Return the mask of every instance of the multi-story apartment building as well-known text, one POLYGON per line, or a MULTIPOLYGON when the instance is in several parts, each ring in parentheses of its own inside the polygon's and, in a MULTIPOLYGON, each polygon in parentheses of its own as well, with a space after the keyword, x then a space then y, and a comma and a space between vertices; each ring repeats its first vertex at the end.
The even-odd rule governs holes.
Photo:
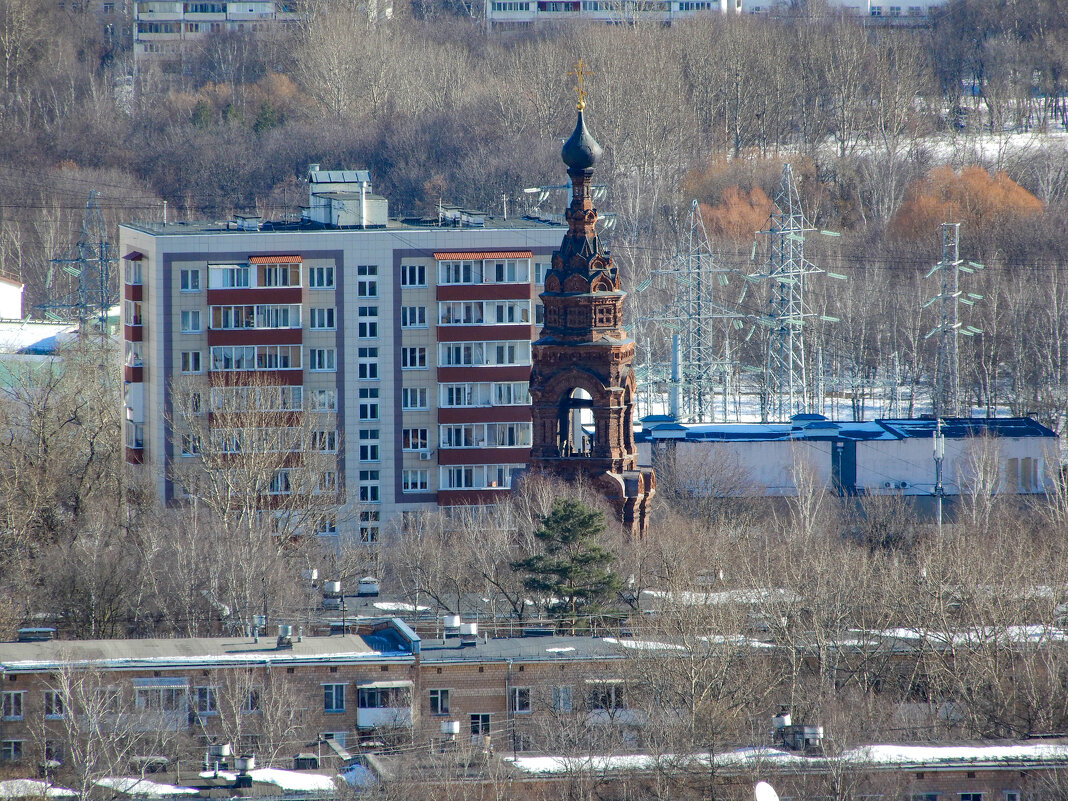
MULTIPOLYGON (((197 396, 193 411, 211 416, 229 396, 254 388, 263 413, 277 414, 275 426, 307 427, 317 414, 325 425, 313 425, 318 450, 336 455, 336 480, 347 500, 337 523, 325 518, 321 533, 358 533, 365 540, 377 539, 379 526, 400 512, 492 500, 509 487, 512 471, 526 464, 532 437, 528 385, 540 287, 562 232, 559 224, 529 219, 501 219, 454 209, 428 220, 389 220, 386 200, 373 194, 367 171, 318 171, 310 171, 310 204, 300 224, 274 224, 249 217, 225 224, 127 224, 120 226, 124 310, 127 462, 150 469, 158 497, 166 503, 181 495, 178 467, 195 459, 204 443, 187 442, 175 430, 177 388, 198 381, 211 396, 211 408, 197 396)), ((286 493, 288 480, 282 474, 272 492, 286 493)))
MULTIPOLYGON (((191 59, 195 58, 208 37, 229 34, 247 35, 259 39, 279 36, 299 21, 298 4, 292 0, 212 0, 192 2, 169 0, 134 0, 132 17, 132 35, 135 70, 154 64, 164 73, 181 74, 189 70, 191 59)), ((392 0, 368 0, 367 13, 370 22, 392 18, 392 0)), ((104 3, 105 12, 114 8, 115 3, 104 3)))
MULTIPOLYGON (((503 32, 527 29, 540 24, 582 20, 615 24, 639 21, 669 23, 704 13, 773 14, 787 11, 791 4, 782 0, 485 0, 485 21, 487 30, 503 32)), ((945 0, 912 0, 891 4, 885 0, 829 0, 830 8, 877 23, 900 24, 926 24, 935 9, 945 4, 945 0)))

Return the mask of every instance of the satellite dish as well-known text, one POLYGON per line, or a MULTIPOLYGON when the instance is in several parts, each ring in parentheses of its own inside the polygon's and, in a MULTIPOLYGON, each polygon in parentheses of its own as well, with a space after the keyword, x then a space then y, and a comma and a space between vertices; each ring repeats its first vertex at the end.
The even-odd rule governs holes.
POLYGON ((775 789, 767 782, 761 781, 756 784, 754 788, 754 794, 756 801, 779 801, 779 796, 775 789))

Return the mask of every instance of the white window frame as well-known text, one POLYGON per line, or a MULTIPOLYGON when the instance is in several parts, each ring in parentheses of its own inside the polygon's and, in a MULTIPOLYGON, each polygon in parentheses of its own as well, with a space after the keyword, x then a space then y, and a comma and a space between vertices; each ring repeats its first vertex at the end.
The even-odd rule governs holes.
POLYGON ((0 703, 2 706, 0 718, 5 721, 16 721, 24 719, 25 707, 25 691, 19 690, 15 691, 3 691, 0 703))
POLYGON ((200 309, 183 309, 180 313, 180 330, 182 334, 195 333, 199 333, 203 330, 202 323, 202 314, 200 309))
POLYGON ((308 271, 308 288, 318 290, 327 290, 335 288, 335 267, 325 265, 323 266, 309 266, 308 271))
POLYGON ((429 469, 406 469, 402 471, 402 492, 414 493, 415 492, 425 492, 429 490, 429 469))
POLYGON ((427 317, 427 310, 426 306, 403 306, 401 309, 401 329, 423 329, 428 328, 427 317))
POLYGON ((179 277, 180 292, 185 293, 197 293, 202 290, 201 281, 201 270, 198 268, 184 268, 180 270, 179 277))
POLYGON ((309 328, 315 330, 336 330, 336 311, 335 307, 311 307, 309 310, 309 328))
POLYGON ((428 409, 428 391, 426 387, 402 387, 401 393, 402 405, 402 410, 408 411, 415 410, 424 410, 428 409))
POLYGON ((401 370, 424 370, 429 369, 427 359, 427 348, 424 346, 412 346, 408 347, 403 347, 401 353, 401 370))
POLYGON ((181 351, 179 361, 180 372, 183 374, 199 374, 203 372, 203 355, 202 351, 196 350, 191 351, 181 351))
POLYGON ((401 265, 401 288, 425 288, 427 285, 427 269, 425 265, 415 264, 401 265))
POLYGON ((336 348, 309 348, 309 372, 336 372, 337 367, 336 348))

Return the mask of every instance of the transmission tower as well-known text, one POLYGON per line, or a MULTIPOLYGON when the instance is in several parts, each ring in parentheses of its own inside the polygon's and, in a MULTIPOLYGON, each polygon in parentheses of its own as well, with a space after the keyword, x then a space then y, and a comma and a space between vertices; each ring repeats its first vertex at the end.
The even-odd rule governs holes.
MULTIPOLYGON (((714 406, 717 389, 721 397, 721 417, 727 419, 727 405, 734 368, 731 359, 730 320, 745 316, 715 301, 716 287, 727 287, 729 269, 721 267, 714 261, 697 199, 691 202, 686 250, 677 254, 668 266, 653 271, 654 277, 666 277, 674 281, 673 302, 663 313, 651 316, 650 320, 673 332, 670 370, 654 370, 661 383, 666 378, 669 387, 671 412, 680 419, 694 422, 715 420, 714 406), (722 324, 723 331, 718 348, 715 333, 722 324)), ((636 288, 643 292, 653 281, 651 277, 636 288)))
POLYGON ((962 326, 959 317, 959 304, 974 305, 975 300, 981 300, 983 296, 975 293, 963 293, 960 289, 960 272, 972 273, 976 270, 981 270, 984 266, 973 261, 965 265, 959 257, 959 223, 942 223, 940 228, 941 234, 941 260, 926 275, 928 279, 937 273, 940 278, 940 292, 926 301, 921 308, 925 308, 938 301, 940 314, 939 323, 924 336, 926 340, 938 333, 933 400, 933 412, 936 418, 960 416, 959 341, 959 335, 972 336, 981 334, 982 330, 973 326, 962 326))
POLYGON ((769 242, 768 271, 763 277, 772 283, 767 320, 769 331, 765 365, 765 375, 768 399, 762 406, 762 420, 766 422, 772 410, 781 421, 793 414, 808 411, 807 383, 804 338, 805 317, 811 316, 804 305, 804 288, 806 275, 822 272, 804 258, 804 240, 806 227, 791 167, 787 162, 783 168, 776 206, 766 233, 769 242))
MULTIPOLYGON (((100 192, 90 191, 84 212, 81 231, 73 257, 52 259, 52 263, 77 280, 75 290, 64 297, 48 301, 38 306, 49 319, 60 321, 77 321, 82 332, 86 331, 90 325, 96 324, 102 337, 107 335, 107 321, 110 310, 119 301, 117 289, 112 289, 112 268, 118 261, 108 240, 106 227, 98 201, 100 192)), ((50 270, 45 289, 52 289, 54 274, 50 270)))

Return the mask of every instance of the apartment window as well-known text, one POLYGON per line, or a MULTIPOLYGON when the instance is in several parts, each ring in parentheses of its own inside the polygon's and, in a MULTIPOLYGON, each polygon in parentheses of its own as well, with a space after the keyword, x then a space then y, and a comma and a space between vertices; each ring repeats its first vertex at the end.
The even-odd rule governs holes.
POLYGON ((188 714, 187 697, 187 688, 182 680, 173 680, 177 682, 172 686, 140 686, 135 688, 135 705, 137 709, 179 713, 188 714))
POLYGON ((485 303, 481 301, 446 301, 438 303, 438 324, 443 325, 478 325, 484 322, 485 303))
POLYGON ((968 792, 964 793, 959 793, 959 801, 983 801, 983 793, 979 792, 968 792))
POLYGON ((902 10, 900 6, 889 6, 888 12, 888 16, 894 17, 901 16, 902 10))
POLYGON ((63 763, 64 759, 64 750, 62 741, 47 738, 44 742, 44 758, 46 762, 50 762, 63 763))
POLYGON ((336 430, 320 430, 312 432, 311 441, 312 450, 320 452, 328 452, 332 453, 337 451, 338 434, 336 430))
POLYGON ((201 289, 201 271, 198 269, 182 269, 180 272, 180 291, 185 292, 199 292, 201 289))
POLYGON ((481 283, 481 263, 470 261, 441 261, 439 265, 439 284, 447 285, 452 284, 464 284, 481 283))
POLYGON ((406 347, 401 349, 401 365, 402 369, 427 369, 426 351, 426 347, 406 347))
POLYGON ((551 264, 547 262, 536 262, 534 265, 534 283, 538 285, 544 285, 546 276, 551 268, 551 264))
POLYGON ((358 312, 357 337, 363 339, 373 339, 378 337, 378 306, 359 306, 358 312))
POLYGON ((448 715, 450 711, 449 695, 450 689, 431 689, 429 692, 429 706, 431 715, 448 715))
POLYGON ((315 534, 322 536, 332 536, 338 534, 336 515, 328 514, 319 518, 315 524, 315 534))
POLYGON ((336 371, 336 349, 332 348, 312 348, 309 352, 310 357, 309 370, 317 372, 331 372, 336 371))
POLYGON ((126 437, 125 441, 126 447, 139 449, 144 447, 144 428, 142 423, 135 423, 131 421, 126 421, 125 433, 126 437))
POLYGON ((257 270, 258 282, 257 286, 265 288, 276 287, 295 287, 300 285, 300 265, 295 263, 291 264, 277 263, 273 264, 259 264, 257 270))
POLYGON ((20 691, 4 691, 2 697, 2 716, 3 720, 19 720, 23 719, 23 700, 24 692, 20 691))
POLYGON ((181 333, 197 333, 201 331, 201 314, 200 310, 182 310, 180 314, 181 333))
POLYGON ((425 469, 418 469, 414 470, 404 470, 402 473, 402 491, 407 492, 416 492, 428 490, 429 484, 429 471, 425 469))
POLYGON ((312 307, 309 311, 311 329, 335 329, 335 307, 312 307))
POLYGON ((401 287, 427 287, 426 272, 426 267, 423 265, 411 265, 401 265, 401 287))
POLYGON ((402 430, 402 450, 407 451, 414 451, 427 450, 428 446, 428 429, 424 428, 407 428, 402 430))
POLYGON ((180 354, 180 364, 181 372, 185 374, 193 374, 202 372, 202 353, 199 351, 182 351, 180 354))
POLYGON ((379 419, 379 389, 376 387, 359 387, 359 401, 358 412, 359 420, 364 421, 375 421, 379 419))
POLYGON ((472 466, 457 466, 453 467, 442 468, 443 478, 441 489, 470 489, 475 487, 475 468, 472 466))
POLYGON ((331 289, 335 287, 334 267, 330 266, 321 266, 317 267, 309 267, 308 287, 312 289, 331 289))
POLYGON ((361 429, 358 434, 359 440, 358 456, 360 461, 365 462, 376 462, 380 460, 380 452, 379 445, 380 433, 378 429, 361 429))
POLYGON ((439 366, 447 367, 454 366, 487 366, 530 365, 530 341, 499 341, 497 342, 477 342, 439 343, 439 366))
POLYGON ((314 490, 315 494, 330 493, 336 493, 338 488, 337 471, 322 471, 317 476, 314 490))
POLYGON ((250 271, 248 265, 209 265, 209 289, 247 288, 250 286, 250 271))
POLYGON ((23 759, 23 751, 24 741, 16 740, 5 740, 0 743, 0 761, 15 762, 23 759))
POLYGON ((361 298, 378 298, 377 266, 373 265, 359 265, 357 268, 357 296, 361 298))
POLYGON ((528 259, 511 259, 507 260, 487 261, 485 272, 487 282, 502 283, 522 283, 529 282, 529 269, 530 263, 528 259))
POLYGON ((624 696, 622 683, 617 681, 607 681, 603 682, 597 682, 592 685, 587 695, 587 710, 604 710, 609 711, 625 708, 624 696))
MULTIPOLYGON (((909 796, 909 801, 938 801, 939 797, 939 793, 920 793, 918 794, 913 794, 909 796)), ((918 778, 922 778, 923 773, 917 774, 918 778)))
POLYGON ((183 433, 181 436, 181 455, 184 457, 191 457, 201 454, 201 437, 197 434, 183 433))
POLYGON ((362 347, 357 349, 357 377, 361 380, 378 380, 379 375, 378 368, 378 348, 362 347))
POLYGON ((406 306, 401 308, 401 324, 402 328, 427 328, 426 306, 406 306))
POLYGON ((261 692, 260 688, 249 688, 246 693, 243 701, 241 711, 245 713, 252 713, 259 712, 261 708, 261 692))
POLYGON ((572 712, 573 706, 573 691, 571 686, 554 686, 552 692, 552 706, 554 711, 564 713, 568 713, 572 712))
POLYGON ((535 324, 540 326, 544 325, 544 305, 538 302, 535 306, 535 324))
POLYGON ((202 686, 194 688, 194 697, 195 711, 200 715, 214 715, 218 713, 217 693, 216 688, 207 686, 202 686))
POLYGON ((513 687, 511 690, 511 696, 510 701, 512 711, 517 714, 526 714, 531 712, 531 689, 528 687, 513 687))
POLYGON ((1004 791, 1004 801, 1020 801, 1020 793, 1017 791, 1004 791))
POLYGON ((44 692, 43 696, 44 704, 44 716, 48 719, 62 718, 65 710, 63 694, 61 692, 49 690, 44 692))
POLYGON ((324 696, 324 713, 343 713, 345 710, 345 693, 346 685, 340 683, 336 684, 323 684, 324 696))
POLYGON ((376 470, 360 470, 360 503, 379 503, 381 499, 378 494, 379 486, 378 488, 379 472, 376 470))
POLYGON ((268 490, 268 494, 273 495, 287 495, 291 493, 292 487, 290 473, 286 467, 275 471, 269 483, 268 490))
POLYGON ((428 408, 427 400, 428 396, 426 387, 404 387, 401 391, 402 410, 422 410, 428 408))
POLYGON ((132 285, 141 285, 143 280, 143 275, 142 262, 139 260, 125 260, 123 268, 123 280, 125 284, 132 285))
POLYGON ((124 321, 126 325, 135 326, 141 326, 143 323, 143 306, 141 302, 130 300, 124 300, 124 321))
POLYGON ((470 733, 474 736, 484 736, 490 734, 490 714, 486 713, 475 713, 470 715, 470 733))
POLYGON ((378 541, 379 531, 379 512, 376 510, 365 510, 360 512, 359 517, 359 533, 361 542, 371 544, 378 541))
POLYGON ((872 5, 870 8, 870 15, 873 17, 882 17, 882 6, 872 5))
POLYGON ((498 302, 490 304, 490 321, 499 324, 530 323, 530 301, 508 301, 506 302, 498 302))
POLYGON ((310 390, 310 407, 312 411, 318 412, 337 411, 337 393, 336 389, 330 388, 328 388, 310 390))
POLYGON ((919 17, 924 16, 924 8, 921 6, 908 6, 908 12, 910 16, 919 17))

